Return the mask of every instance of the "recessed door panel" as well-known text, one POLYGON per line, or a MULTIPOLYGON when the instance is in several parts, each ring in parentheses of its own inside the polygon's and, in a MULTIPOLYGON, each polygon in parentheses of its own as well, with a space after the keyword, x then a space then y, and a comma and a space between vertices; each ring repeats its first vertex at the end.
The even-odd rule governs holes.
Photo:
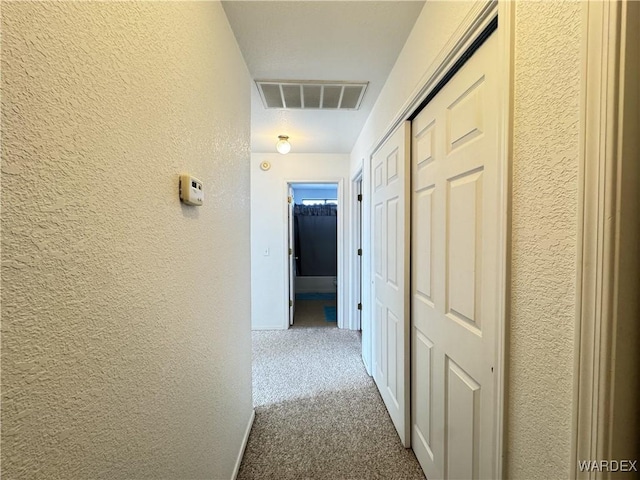
POLYGON ((417 166, 422 167, 427 165, 430 161, 434 160, 435 133, 435 122, 434 120, 415 135, 414 143, 415 143, 414 152, 415 150, 414 162, 417 166))
POLYGON ((373 175, 374 181, 374 191, 377 191, 383 187, 383 175, 382 168, 383 170, 383 165, 384 164, 380 163, 374 167, 373 175))
POLYGON ((399 208, 400 208, 398 196, 387 200, 387 240, 386 253, 387 279, 388 283, 391 288, 398 289, 398 269, 403 266, 398 264, 398 249, 399 245, 402 241, 403 232, 400 228, 399 208))
POLYGON ((382 233, 384 225, 383 224, 383 204, 379 203, 374 206, 374 268, 374 272, 377 277, 382 278, 383 274, 382 268, 383 268, 382 258, 383 248, 383 238, 382 233))
POLYGON ((446 463, 445 478, 454 479, 478 479, 479 427, 480 385, 451 359, 446 357, 445 372, 446 436, 446 463))
POLYGON ((415 369, 413 373, 413 382, 412 386, 415 406, 413 410, 414 440, 414 449, 422 447, 432 460, 433 454, 431 445, 432 413, 432 366, 433 344, 427 337, 418 330, 414 330, 414 338, 413 347, 415 354, 415 369))
POLYGON ((462 175, 448 181, 447 216, 447 310, 450 314, 479 328, 480 322, 479 313, 477 307, 479 279, 481 266, 482 230, 482 170, 476 170, 462 175))
POLYGON ((400 332, 398 332, 400 326, 398 317, 390 310, 387 310, 387 321, 386 325, 387 335, 387 348, 389 364, 387 375, 387 389, 394 404, 395 408, 399 408, 398 391, 398 381, 401 374, 398 370, 399 365, 395 360, 398 354, 397 349, 397 338, 400 332))
MULTIPOLYGON (((378 348, 375 348, 374 355, 375 363, 374 368, 374 372, 378 372, 382 377, 386 376, 386 364, 383 358, 384 351, 383 346, 383 336, 379 334, 374 335, 374 345, 378 348)), ((381 331, 383 326, 383 317, 384 307, 381 301, 377 297, 375 300, 375 310, 374 333, 381 331)))
POLYGON ((483 104, 483 93, 484 75, 480 79, 452 103, 447 110, 447 146, 449 152, 466 144, 483 133, 483 123, 484 119, 483 104))
POLYGON ((436 186, 431 185, 415 193, 415 210, 414 215, 421 220, 416 223, 416 228, 414 232, 413 264, 416 266, 414 278, 416 294, 421 296, 429 302, 433 302, 432 297, 432 220, 433 194, 436 186))
POLYGON ((392 153, 387 156, 387 184, 393 183, 391 182, 398 180, 398 171, 399 167, 398 164, 399 160, 398 155, 398 149, 395 149, 392 153))
MULTIPOLYGON (((380 348, 381 346, 380 355, 380 365, 379 376, 381 384, 388 385, 388 377, 390 365, 389 364, 390 359, 389 356, 389 342, 387 330, 388 330, 388 310, 386 306, 381 303, 380 314, 380 348)), ((393 361, 392 357, 391 361, 393 361)))

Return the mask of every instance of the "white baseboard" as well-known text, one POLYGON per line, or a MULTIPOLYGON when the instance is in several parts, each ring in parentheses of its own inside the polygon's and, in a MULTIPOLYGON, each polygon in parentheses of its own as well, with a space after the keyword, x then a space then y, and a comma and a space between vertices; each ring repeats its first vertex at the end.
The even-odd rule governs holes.
POLYGON ((280 325, 276 325, 258 326, 256 327, 252 326, 252 331, 276 330, 285 330, 288 328, 283 328, 283 324, 278 324, 280 325))
POLYGON ((231 479, 236 480, 248 441, 249 437, 255 417, 255 411, 256 410, 252 409, 250 418, 248 423, 242 443, 234 469, 231 479))

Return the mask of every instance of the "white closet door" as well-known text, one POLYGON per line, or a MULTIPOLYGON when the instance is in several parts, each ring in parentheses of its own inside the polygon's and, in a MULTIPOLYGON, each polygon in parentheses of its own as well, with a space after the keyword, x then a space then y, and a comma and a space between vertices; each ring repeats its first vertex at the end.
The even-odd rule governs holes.
POLYGON ((410 147, 410 123, 405 121, 372 157, 372 208, 373 293, 373 376, 394 424, 405 447, 410 447, 410 428, 409 421, 410 405, 409 390, 410 384, 409 371, 410 361, 409 346, 409 246, 408 242, 409 212, 409 187, 408 180, 410 147))
POLYGON ((493 374, 497 359, 496 322, 498 311, 499 228, 500 202, 498 147, 497 35, 493 34, 423 110, 412 124, 412 259, 411 317, 412 339, 412 445, 428 479, 461 479, 494 478, 495 462, 496 379, 493 374))

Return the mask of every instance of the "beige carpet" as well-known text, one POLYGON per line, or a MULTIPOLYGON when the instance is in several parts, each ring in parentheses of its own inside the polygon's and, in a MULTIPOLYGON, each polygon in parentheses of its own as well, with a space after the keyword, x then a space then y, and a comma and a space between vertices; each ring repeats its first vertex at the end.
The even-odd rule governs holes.
POLYGON ((360 333, 334 328, 305 328, 299 325, 287 331, 258 331, 253 333, 255 421, 238 476, 240 480, 257 479, 425 479, 412 451, 403 448, 372 380, 366 373, 360 357, 360 333))

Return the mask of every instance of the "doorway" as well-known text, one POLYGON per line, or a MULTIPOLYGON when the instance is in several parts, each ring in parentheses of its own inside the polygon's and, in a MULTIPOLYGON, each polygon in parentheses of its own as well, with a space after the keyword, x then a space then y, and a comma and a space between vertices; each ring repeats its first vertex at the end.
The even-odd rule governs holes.
POLYGON ((288 183, 288 213, 287 234, 289 289, 288 293, 289 309, 289 327, 338 327, 338 239, 340 231, 339 226, 339 183, 288 183))

